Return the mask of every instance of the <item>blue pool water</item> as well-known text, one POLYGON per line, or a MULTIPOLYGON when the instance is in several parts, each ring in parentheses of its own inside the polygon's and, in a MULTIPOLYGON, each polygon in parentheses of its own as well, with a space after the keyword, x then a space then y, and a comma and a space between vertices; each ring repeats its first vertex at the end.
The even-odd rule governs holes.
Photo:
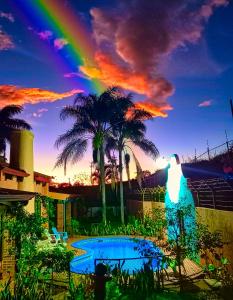
POLYGON ((86 253, 80 256, 75 257, 71 262, 71 272, 82 274, 87 274, 94 273, 95 266, 95 259, 98 259, 97 263, 102 262, 109 266, 112 271, 116 266, 120 266, 122 271, 127 271, 131 274, 140 270, 145 266, 143 265, 149 261, 149 259, 145 257, 144 251, 140 251, 139 249, 146 249, 147 253, 153 253, 153 256, 159 255, 158 259, 152 258, 152 266, 154 270, 161 267, 161 256, 162 254, 159 248, 155 247, 153 243, 150 241, 142 239, 136 239, 125 237, 99 237, 97 238, 91 238, 75 242, 71 245, 75 248, 78 248, 86 251, 86 253))

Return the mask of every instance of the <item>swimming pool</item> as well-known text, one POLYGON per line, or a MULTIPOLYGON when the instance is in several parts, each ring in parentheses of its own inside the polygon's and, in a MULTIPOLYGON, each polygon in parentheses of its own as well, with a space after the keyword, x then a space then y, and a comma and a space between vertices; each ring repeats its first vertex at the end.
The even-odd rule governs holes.
POLYGON ((149 258, 145 257, 144 249, 148 255, 148 253, 153 253, 153 257, 157 256, 159 257, 151 259, 151 264, 154 270, 161 267, 161 259, 162 254, 161 250, 157 247, 150 241, 143 239, 137 239, 126 237, 99 237, 95 238, 91 238, 75 242, 71 246, 81 249, 86 251, 86 253, 80 256, 75 257, 71 262, 70 266, 72 272, 80 274, 87 274, 94 273, 95 265, 96 258, 98 263, 102 262, 109 266, 111 270, 115 268, 120 266, 122 271, 127 271, 131 274, 138 271, 142 269, 147 262, 148 264, 149 258))

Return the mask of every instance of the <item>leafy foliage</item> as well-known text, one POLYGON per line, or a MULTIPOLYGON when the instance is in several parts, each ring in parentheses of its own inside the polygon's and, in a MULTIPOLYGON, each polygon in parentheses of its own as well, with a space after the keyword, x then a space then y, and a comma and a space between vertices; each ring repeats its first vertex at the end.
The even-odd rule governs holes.
POLYGON ((18 129, 16 130, 24 129, 31 130, 31 126, 25 121, 21 119, 12 118, 15 117, 13 116, 20 113, 24 110, 22 106, 14 105, 8 105, 10 106, 6 106, 1 109, 0 110, 0 154, 2 154, 5 156, 6 147, 6 143, 10 141, 10 135, 12 131, 13 130, 18 129))

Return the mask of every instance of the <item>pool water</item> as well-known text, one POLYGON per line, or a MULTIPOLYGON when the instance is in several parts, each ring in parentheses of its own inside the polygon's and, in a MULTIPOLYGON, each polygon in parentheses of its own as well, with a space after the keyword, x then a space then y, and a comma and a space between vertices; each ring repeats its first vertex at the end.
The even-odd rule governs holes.
POLYGON ((120 266, 121 270, 126 271, 130 274, 137 272, 142 269, 146 263, 148 263, 149 259, 145 257, 144 249, 146 249, 147 253, 153 253, 153 257, 154 256, 158 255, 158 258, 153 258, 151 262, 151 267, 155 270, 161 266, 161 256, 162 254, 159 248, 155 247, 155 245, 150 241, 142 239, 136 239, 125 237, 100 237, 96 238, 92 238, 79 241, 73 243, 72 246, 86 251, 86 253, 80 256, 75 257, 71 262, 71 272, 82 274, 87 274, 94 273, 95 265, 95 259, 97 259, 97 263, 103 263, 109 266, 112 271, 115 268, 120 266))

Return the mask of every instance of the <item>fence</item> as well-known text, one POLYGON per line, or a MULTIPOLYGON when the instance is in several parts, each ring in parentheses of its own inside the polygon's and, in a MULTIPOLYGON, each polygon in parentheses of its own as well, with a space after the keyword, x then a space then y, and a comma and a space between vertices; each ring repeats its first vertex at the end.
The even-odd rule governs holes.
MULTIPOLYGON (((195 181, 188 180, 188 185, 193 195, 196 207, 203 207, 217 209, 222 210, 233 211, 233 179, 214 178, 216 179, 199 180, 195 181)), ((127 199, 132 200, 145 201, 164 202, 165 196, 165 187, 156 187, 154 188, 145 188, 137 190, 132 193, 127 195, 127 199)))
POLYGON ((162 258, 163 260, 165 256, 159 255, 155 255, 157 256, 149 257, 150 256, 145 257, 125 258, 116 258, 112 259, 106 258, 101 258, 95 259, 94 264, 95 266, 100 263, 103 263, 109 267, 110 271, 119 270, 124 271, 128 271, 130 275, 133 271, 137 272, 144 269, 148 267, 149 268, 155 270, 153 271, 160 270, 161 270, 167 267, 167 265, 162 263, 162 258))
POLYGON ((198 265, 190 259, 186 258, 182 261, 180 267, 177 265, 175 269, 170 267, 170 263, 178 258, 173 255, 166 255, 156 254, 158 255, 151 256, 132 258, 125 258, 113 259, 103 258, 95 259, 94 263, 95 267, 100 263, 102 263, 108 266, 109 270, 113 275, 117 275, 118 271, 121 274, 129 274, 132 279, 132 275, 137 277, 139 275, 146 276, 150 275, 150 271, 153 271, 152 275, 155 281, 157 286, 164 287, 165 284, 176 283, 181 284, 181 278, 185 277, 190 279, 199 277, 203 273, 203 269, 198 265))
POLYGON ((148 188, 144 188, 135 190, 127 194, 127 199, 137 200, 142 201, 149 201, 160 202, 164 202, 165 198, 165 191, 166 191, 165 187, 161 186, 156 186, 158 187, 148 188))
POLYGON ((194 197, 195 203, 197 207, 203 207, 216 209, 223 210, 227 210, 233 211, 233 180, 229 180, 218 178, 214 179, 194 181, 188 181, 189 187, 194 197))
POLYGON ((215 157, 224 153, 228 153, 229 154, 233 152, 233 140, 228 141, 228 139, 226 142, 222 144, 210 149, 208 144, 207 149, 207 151, 197 156, 196 153, 193 160, 190 161, 192 162, 196 162, 204 160, 209 160, 215 157))

